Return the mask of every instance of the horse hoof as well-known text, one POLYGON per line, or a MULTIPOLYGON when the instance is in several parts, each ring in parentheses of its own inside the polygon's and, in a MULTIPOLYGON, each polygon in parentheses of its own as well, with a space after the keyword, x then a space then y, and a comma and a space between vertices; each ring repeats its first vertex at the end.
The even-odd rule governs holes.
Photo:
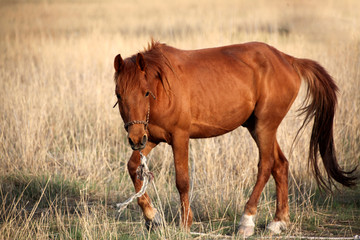
POLYGON ((255 224, 254 221, 255 215, 249 215, 243 214, 240 220, 238 232, 237 233, 245 238, 246 238, 253 235, 254 233, 255 224))
POLYGON ((287 226, 285 222, 283 221, 276 221, 272 220, 274 221, 270 222, 266 228, 272 232, 272 233, 276 234, 280 234, 281 232, 286 230, 287 226))
POLYGON ((254 227, 252 226, 240 226, 238 230, 238 235, 243 236, 245 238, 252 236, 254 233, 254 227))
POLYGON ((147 220, 145 221, 145 225, 148 231, 149 230, 156 230, 154 229, 158 228, 162 226, 162 219, 160 213, 157 211, 153 219, 151 220, 147 220))

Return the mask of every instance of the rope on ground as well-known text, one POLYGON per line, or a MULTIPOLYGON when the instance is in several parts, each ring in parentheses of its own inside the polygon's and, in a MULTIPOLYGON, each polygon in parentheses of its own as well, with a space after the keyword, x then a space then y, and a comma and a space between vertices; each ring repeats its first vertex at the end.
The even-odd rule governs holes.
POLYGON ((227 238, 231 239, 234 237, 232 236, 227 235, 215 234, 200 233, 196 232, 190 232, 191 235, 196 235, 201 237, 216 238, 227 239, 227 238))
MULTIPOLYGON (((352 237, 326 237, 306 236, 289 236, 283 235, 285 236, 274 235, 276 236, 257 236, 256 239, 299 239, 318 240, 356 240, 360 239, 360 235, 356 235, 352 237)), ((202 237, 207 237, 216 238, 227 239, 227 238, 231 239, 234 237, 233 236, 217 234, 211 234, 195 232, 190 232, 191 235, 196 235, 202 237)))
POLYGON ((146 162, 147 162, 147 158, 140 151, 140 160, 141 162, 137 170, 137 175, 138 179, 142 180, 143 184, 139 192, 138 192, 134 194, 124 202, 116 204, 117 208, 119 208, 118 212, 120 213, 136 198, 140 197, 145 193, 149 183, 153 180, 154 177, 152 173, 150 172, 146 162))

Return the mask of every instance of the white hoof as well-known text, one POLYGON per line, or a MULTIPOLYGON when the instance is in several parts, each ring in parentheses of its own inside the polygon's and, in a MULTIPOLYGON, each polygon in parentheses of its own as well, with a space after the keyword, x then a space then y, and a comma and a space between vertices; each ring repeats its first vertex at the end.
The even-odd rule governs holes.
POLYGON ((253 235, 254 233, 254 229, 255 225, 254 221, 255 215, 245 215, 245 214, 241 217, 240 221, 239 226, 240 224, 238 231, 238 235, 241 235, 246 238, 253 235))
POLYGON ((254 233, 254 227, 246 226, 240 226, 238 231, 238 235, 243 236, 245 238, 252 236, 254 233))
POLYGON ((274 220, 268 224, 267 229, 271 231, 272 233, 276 234, 280 234, 281 232, 286 230, 287 226, 285 222, 283 221, 274 221, 274 220))

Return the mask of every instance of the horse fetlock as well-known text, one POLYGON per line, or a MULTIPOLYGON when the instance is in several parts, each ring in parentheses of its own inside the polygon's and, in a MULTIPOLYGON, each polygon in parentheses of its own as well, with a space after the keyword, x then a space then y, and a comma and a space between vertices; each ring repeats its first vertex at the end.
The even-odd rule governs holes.
POLYGON ((272 233, 276 234, 280 234, 281 232, 286 230, 287 228, 287 223, 284 221, 278 221, 272 220, 274 221, 270 222, 266 228, 272 232, 272 233))
POLYGON ((243 214, 240 220, 239 225, 242 226, 254 227, 255 225, 254 220, 256 216, 257 215, 251 215, 243 214))
POLYGON ((144 217, 146 221, 153 221, 153 219, 157 216, 155 215, 159 214, 156 208, 153 208, 149 206, 143 209, 143 211, 144 217))
POLYGON ((190 207, 188 211, 183 211, 181 218, 181 223, 182 227, 184 227, 186 229, 190 229, 190 227, 192 224, 193 218, 193 214, 191 208, 190 210, 190 207))

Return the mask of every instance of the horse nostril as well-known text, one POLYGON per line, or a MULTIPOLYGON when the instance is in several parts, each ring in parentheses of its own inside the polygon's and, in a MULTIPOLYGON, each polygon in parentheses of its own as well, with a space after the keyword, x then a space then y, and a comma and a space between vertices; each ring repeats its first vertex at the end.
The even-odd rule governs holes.
POLYGON ((130 146, 134 146, 135 145, 131 139, 130 136, 128 139, 130 146))
POLYGON ((145 145, 146 143, 148 138, 146 134, 142 137, 142 145, 145 145))

